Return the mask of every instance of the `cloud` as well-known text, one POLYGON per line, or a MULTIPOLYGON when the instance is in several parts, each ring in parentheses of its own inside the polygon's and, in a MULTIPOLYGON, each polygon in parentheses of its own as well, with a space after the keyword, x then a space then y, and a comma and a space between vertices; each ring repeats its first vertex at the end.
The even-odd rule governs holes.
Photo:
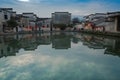
POLYGON ((11 7, 19 13, 26 12, 32 12, 36 13, 39 17, 51 17, 51 13, 58 11, 67 11, 73 14, 74 15, 87 15, 92 13, 101 12, 117 11, 119 11, 120 9, 120 4, 119 6, 120 1, 118 0, 29 0, 30 1, 26 3, 18 1, 19 0, 1 0, 2 3, 1 3, 0 7, 11 7), (110 1, 111 1, 113 2, 111 3, 110 1))
POLYGON ((29 2, 31 0, 19 0, 17 1, 25 2, 29 2))
MULTIPOLYGON (((101 56, 99 54, 97 60, 93 57, 98 55, 91 56, 90 57, 91 53, 87 54, 90 56, 81 55, 82 53, 79 55, 78 55, 75 53, 69 53, 69 55, 65 55, 66 53, 64 55, 60 54, 56 53, 58 54, 51 55, 38 53, 34 51, 25 51, 20 53, 16 56, 6 58, 2 58, 0 61, 0 79, 3 80, 34 80, 32 79, 39 80, 50 80, 57 79, 66 80, 71 79, 75 80, 80 79, 86 79, 86 77, 93 80, 94 79, 102 79, 100 80, 107 79, 119 79, 119 77, 115 75, 119 74, 116 72, 115 74, 113 71, 114 69, 118 69, 119 65, 115 66, 110 64, 112 60, 107 58, 104 59, 104 56, 101 56), (104 60, 108 62, 103 62, 104 60), (102 60, 100 59, 103 58, 102 60), (82 73, 84 72, 85 74, 82 73), (108 76, 111 75, 113 76, 108 76)), ((92 49, 91 51, 93 51, 92 49)))

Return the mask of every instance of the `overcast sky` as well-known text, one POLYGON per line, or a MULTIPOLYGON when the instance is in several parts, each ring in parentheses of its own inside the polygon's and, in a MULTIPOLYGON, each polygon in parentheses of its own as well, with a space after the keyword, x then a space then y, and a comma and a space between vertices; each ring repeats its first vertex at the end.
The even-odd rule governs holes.
POLYGON ((0 0, 0 7, 10 7, 14 9, 14 11, 17 11, 17 13, 28 12, 32 12, 36 13, 39 17, 51 17, 51 13, 61 11, 65 11, 63 12, 67 11, 71 13, 73 14, 71 15, 87 15, 93 13, 111 12, 112 10, 112 12, 116 11, 120 11, 120 0, 0 0))

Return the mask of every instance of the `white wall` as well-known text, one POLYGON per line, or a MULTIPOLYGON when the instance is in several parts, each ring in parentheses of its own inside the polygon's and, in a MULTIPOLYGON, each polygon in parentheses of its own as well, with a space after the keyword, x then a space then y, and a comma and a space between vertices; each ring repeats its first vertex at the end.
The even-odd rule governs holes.
POLYGON ((23 14, 23 16, 25 16, 29 18, 29 20, 37 21, 35 20, 37 19, 36 16, 33 14, 23 14))
POLYGON ((110 32, 116 32, 115 23, 116 22, 106 22, 105 29, 105 31, 110 32))
POLYGON ((50 28, 51 28, 51 19, 46 19, 47 20, 39 21, 39 24, 40 26, 39 27, 41 27, 41 30, 43 30, 43 31, 50 31, 50 28), (40 24, 41 24, 41 25, 40 24), (44 26, 44 27, 43 27, 44 26))

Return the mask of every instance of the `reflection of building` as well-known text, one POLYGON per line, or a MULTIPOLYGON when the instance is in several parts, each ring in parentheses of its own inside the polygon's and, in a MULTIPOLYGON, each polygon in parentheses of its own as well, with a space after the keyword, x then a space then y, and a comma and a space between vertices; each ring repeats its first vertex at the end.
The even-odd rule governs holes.
POLYGON ((88 36, 90 35, 86 36, 84 34, 83 38, 82 42, 83 40, 83 45, 85 45, 89 47, 89 48, 98 49, 104 49, 105 48, 104 43, 104 39, 102 38, 97 37, 93 36, 88 36))
POLYGON ((52 44, 52 48, 59 49, 66 49, 71 48, 71 41, 70 37, 66 36, 63 34, 64 35, 60 34, 62 35, 54 35, 53 37, 52 44))
POLYGON ((66 49, 71 48, 71 43, 70 39, 66 38, 62 38, 64 39, 57 39, 53 40, 52 47, 56 49, 66 49))
POLYGON ((3 38, 0 38, 0 58, 3 57, 11 56, 15 56, 16 55, 16 51, 18 50, 16 50, 7 44, 3 38))
POLYGON ((56 13, 52 13, 52 23, 55 24, 67 24, 65 25, 71 24, 71 13, 67 12, 54 12, 56 13))
POLYGON ((111 55, 118 56, 120 57, 120 47, 119 43, 120 45, 120 40, 119 39, 117 40, 112 40, 108 41, 111 43, 106 44, 107 47, 104 54, 107 54, 111 55))
POLYGON ((39 47, 37 46, 44 45, 52 45, 52 48, 59 49, 67 49, 71 48, 71 40, 74 43, 82 42, 84 46, 87 46, 88 48, 95 49, 101 49, 105 50, 105 53, 103 54, 108 54, 113 55, 120 56, 120 39, 112 39, 100 37, 88 35, 83 35, 82 33, 82 35, 78 33, 74 34, 76 33, 72 34, 62 33, 58 32, 60 33, 56 33, 52 34, 50 33, 36 34, 32 34, 20 35, 16 35, 16 37, 14 36, 8 36, 0 37, 0 57, 13 56, 15 56, 17 51, 19 51, 19 49, 23 48, 25 50, 30 51, 28 50, 32 51, 31 50, 33 51, 39 47), (75 35, 73 36, 70 35, 75 35))
POLYGON ((0 42, 0 47, 1 53, 0 54, 4 54, 2 53, 6 54, 5 53, 9 55, 9 53, 12 54, 10 53, 15 53, 17 51, 21 48, 25 49, 26 50, 33 50, 38 49, 36 48, 40 45, 50 45, 51 43, 51 38, 50 33, 45 33, 41 34, 31 34, 21 35, 11 36, 10 39, 7 35, 7 37, 0 38, 1 39, 0 42))
POLYGON ((24 36, 26 35, 23 36, 21 42, 20 40, 21 47, 25 49, 26 50, 33 50, 38 49, 36 48, 40 45, 47 45, 51 44, 50 34, 37 34, 31 35, 33 34, 29 35, 31 34, 28 35, 24 36))
POLYGON ((41 35, 39 39, 40 46, 41 45, 47 45, 51 44, 51 38, 50 33, 45 33, 41 34, 41 35))
POLYGON ((25 40, 21 42, 21 47, 25 49, 26 50, 33 50, 37 49, 38 44, 33 42, 31 41, 33 40, 25 40))

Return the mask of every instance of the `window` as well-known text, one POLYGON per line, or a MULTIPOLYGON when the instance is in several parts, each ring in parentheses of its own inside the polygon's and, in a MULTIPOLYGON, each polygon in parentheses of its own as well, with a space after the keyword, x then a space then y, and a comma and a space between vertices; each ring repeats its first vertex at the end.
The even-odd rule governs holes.
POLYGON ((8 16, 6 15, 4 15, 4 19, 8 19, 8 16))

